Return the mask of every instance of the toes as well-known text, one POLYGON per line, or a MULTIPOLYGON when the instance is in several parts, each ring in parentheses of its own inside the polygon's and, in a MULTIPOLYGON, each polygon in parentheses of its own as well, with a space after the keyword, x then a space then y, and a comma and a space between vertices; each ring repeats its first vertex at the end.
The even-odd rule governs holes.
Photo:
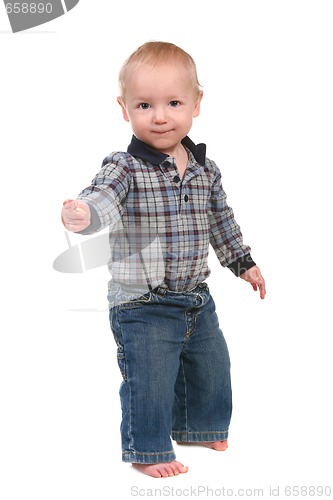
POLYGON ((185 466, 178 462, 172 462, 170 463, 162 464, 155 469, 161 474, 157 477, 170 477, 177 476, 181 473, 184 473, 188 471, 188 467, 185 466))
POLYGON ((166 466, 165 469, 169 477, 171 477, 175 475, 175 470, 174 466, 170 465, 171 466, 166 466))
POLYGON ((159 478, 164 477, 166 476, 163 476, 159 469, 152 469, 154 470, 150 470, 148 474, 149 475, 155 478, 159 478))
POLYGON ((134 463, 132 465, 139 470, 145 474, 149 475, 155 478, 159 478, 163 477, 164 478, 176 476, 180 474, 180 473, 184 473, 188 471, 188 468, 184 466, 180 463, 175 461, 175 462, 166 463, 158 464, 151 464, 147 465, 134 463))
POLYGON ((188 471, 188 467, 183 465, 182 463, 178 462, 176 462, 175 465, 177 473, 177 474, 182 473, 186 473, 188 471))
POLYGON ((178 464, 171 464, 172 472, 173 470, 173 475, 179 475, 182 471, 183 473, 182 469, 184 469, 184 465, 183 467, 182 465, 177 463, 178 464))
POLYGON ((174 475, 171 467, 170 467, 166 465, 162 465, 164 466, 159 466, 158 469, 157 469, 160 474, 159 478, 160 477, 169 477, 174 475))

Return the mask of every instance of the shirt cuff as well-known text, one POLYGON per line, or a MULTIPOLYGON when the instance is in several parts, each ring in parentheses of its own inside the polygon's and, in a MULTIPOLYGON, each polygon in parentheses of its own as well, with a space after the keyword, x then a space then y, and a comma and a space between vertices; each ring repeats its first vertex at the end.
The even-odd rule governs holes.
POLYGON ((241 257, 227 266, 234 274, 238 277, 252 267, 256 265, 256 264, 253 260, 250 254, 248 254, 242 257, 241 257))
POLYGON ((91 217, 90 221, 90 225, 81 231, 78 231, 77 234, 85 235, 89 235, 94 233, 98 231, 101 227, 100 219, 96 210, 90 203, 88 203, 90 211, 91 217))

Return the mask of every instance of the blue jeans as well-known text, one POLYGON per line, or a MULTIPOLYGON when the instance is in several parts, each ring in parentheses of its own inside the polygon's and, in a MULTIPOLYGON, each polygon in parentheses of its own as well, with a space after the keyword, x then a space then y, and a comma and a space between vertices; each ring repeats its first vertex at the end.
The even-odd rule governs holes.
POLYGON ((150 463, 170 462, 175 459, 171 438, 179 442, 192 442, 227 440, 232 408, 229 355, 225 340, 219 326, 214 302, 205 283, 190 292, 180 293, 158 288, 137 299, 110 308, 110 323, 117 345, 118 364, 123 378, 120 389, 122 416, 121 430, 123 462, 150 463))

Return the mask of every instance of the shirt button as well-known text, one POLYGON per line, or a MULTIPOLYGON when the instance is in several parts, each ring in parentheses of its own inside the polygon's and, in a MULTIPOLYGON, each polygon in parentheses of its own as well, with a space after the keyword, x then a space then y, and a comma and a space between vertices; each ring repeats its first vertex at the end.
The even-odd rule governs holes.
POLYGON ((184 201, 187 202, 188 202, 189 198, 188 195, 185 195, 184 197, 184 201))
POLYGON ((166 167, 170 167, 171 163, 167 160, 163 162, 163 165, 166 167))
POLYGON ((180 182, 180 178, 177 174, 175 177, 174 175, 173 181, 176 183, 180 182))

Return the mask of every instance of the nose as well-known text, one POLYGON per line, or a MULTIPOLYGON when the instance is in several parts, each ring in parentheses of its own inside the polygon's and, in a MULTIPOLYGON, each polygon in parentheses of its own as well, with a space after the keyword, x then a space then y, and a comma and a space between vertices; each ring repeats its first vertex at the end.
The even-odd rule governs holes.
POLYGON ((155 123, 159 124, 166 123, 167 119, 166 111, 164 107, 163 106, 159 106, 154 108, 153 119, 154 123, 155 123))

